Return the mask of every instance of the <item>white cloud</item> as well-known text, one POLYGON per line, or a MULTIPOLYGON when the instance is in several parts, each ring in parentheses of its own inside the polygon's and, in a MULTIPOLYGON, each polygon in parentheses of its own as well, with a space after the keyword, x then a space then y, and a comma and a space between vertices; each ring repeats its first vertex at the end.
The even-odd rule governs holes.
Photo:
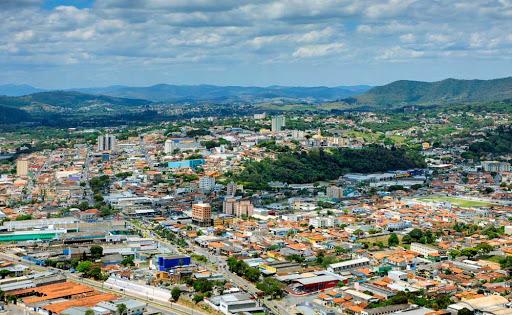
POLYGON ((311 45, 298 48, 292 55, 293 57, 300 58, 305 58, 318 57, 330 55, 342 52, 346 46, 342 43, 330 43, 332 44, 311 45))

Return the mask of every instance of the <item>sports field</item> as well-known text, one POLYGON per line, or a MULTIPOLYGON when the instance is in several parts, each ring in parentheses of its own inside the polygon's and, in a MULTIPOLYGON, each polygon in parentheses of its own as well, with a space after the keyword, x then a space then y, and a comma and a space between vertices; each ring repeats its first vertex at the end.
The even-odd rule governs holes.
POLYGON ((450 202, 452 205, 465 208, 469 208, 488 207, 493 205, 493 203, 485 201, 471 200, 462 198, 446 196, 428 196, 430 197, 426 197, 418 198, 419 201, 428 202, 450 202))

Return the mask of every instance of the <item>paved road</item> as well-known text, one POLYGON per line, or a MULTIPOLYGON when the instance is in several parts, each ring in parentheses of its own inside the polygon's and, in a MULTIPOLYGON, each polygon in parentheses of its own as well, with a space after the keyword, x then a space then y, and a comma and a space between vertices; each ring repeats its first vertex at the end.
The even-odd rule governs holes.
POLYGON ((103 282, 99 282, 91 279, 82 278, 78 275, 55 268, 43 266, 38 266, 17 256, 4 253, 0 253, 0 258, 30 265, 32 269, 39 271, 53 271, 65 275, 68 280, 83 283, 95 288, 103 292, 115 293, 115 294, 136 299, 146 303, 153 308, 166 314, 177 315, 206 315, 206 313, 178 304, 169 302, 164 303, 160 301, 151 300, 146 296, 142 296, 120 290, 116 288, 108 288, 103 282))
MULTIPOLYGON (((205 256, 213 265, 211 266, 198 262, 198 264, 203 265, 207 268, 213 268, 218 272, 223 274, 225 278, 231 281, 239 287, 253 296, 256 296, 259 291, 253 283, 229 271, 227 266, 226 257, 212 254, 207 250, 194 244, 188 242, 189 248, 193 250, 194 253, 205 256)), ((282 305, 278 301, 265 299, 257 299, 270 313, 280 315, 285 315, 289 314, 289 310, 282 305)), ((154 236, 161 244, 172 252, 179 253, 184 253, 184 250, 156 235, 154 236)), ((137 228, 145 231, 150 230, 151 227, 136 225, 137 228)))

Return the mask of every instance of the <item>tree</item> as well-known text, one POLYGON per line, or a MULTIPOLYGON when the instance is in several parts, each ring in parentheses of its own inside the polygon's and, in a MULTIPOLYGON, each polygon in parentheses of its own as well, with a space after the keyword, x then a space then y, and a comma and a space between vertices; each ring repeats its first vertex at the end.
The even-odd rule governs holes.
POLYGON ((134 266, 135 264, 134 265, 134 260, 133 256, 129 255, 130 256, 126 256, 122 261, 121 264, 124 266, 134 266))
POLYGON ((90 253, 92 258, 94 259, 98 259, 102 257, 103 253, 103 248, 101 246, 97 245, 94 245, 90 247, 90 253))
POLYGON ((123 303, 119 304, 118 303, 116 307, 117 309, 117 313, 118 311, 119 315, 126 315, 128 313, 127 306, 123 303))
POLYGON ((253 282, 255 282, 259 280, 261 273, 257 268, 249 267, 246 271, 244 276, 250 281, 253 282))
POLYGON ((407 234, 410 236, 411 240, 416 241, 421 241, 419 240, 423 237, 423 233, 421 229, 416 228, 407 234))
POLYGON ((12 272, 6 269, 2 269, 1 271, 0 269, 0 275, 1 279, 6 279, 4 278, 12 274, 12 272))
POLYGON ((178 301, 181 294, 181 290, 177 287, 173 287, 173 289, 171 291, 172 300, 175 302, 177 302, 178 301))
POLYGON ((476 247, 477 250, 485 254, 487 254, 493 250, 495 248, 489 244, 485 242, 482 243, 478 244, 476 247))
POLYGON ((457 313, 457 315, 473 315, 474 313, 474 312, 466 308, 464 308, 460 310, 457 313))
POLYGON ((391 233, 391 234, 388 239, 388 246, 390 246, 390 247, 399 245, 400 242, 398 237, 396 233, 391 233))
POLYGON ((410 244, 412 241, 412 239, 410 235, 407 234, 403 236, 402 241, 403 244, 410 244))
POLYGON ((81 261, 76 268, 77 271, 79 272, 86 273, 90 271, 92 269, 93 263, 89 261, 81 261))
POLYGON ((202 294, 196 294, 195 296, 194 294, 193 301, 196 303, 198 303, 204 300, 204 295, 202 294))
POLYGON ((95 315, 95 312, 93 310, 89 309, 85 311, 85 315, 95 315))
POLYGON ((270 296, 272 298, 282 297, 284 295, 284 291, 282 289, 282 283, 277 280, 273 278, 265 278, 265 279, 257 284, 256 287, 263 292, 266 296, 270 296))

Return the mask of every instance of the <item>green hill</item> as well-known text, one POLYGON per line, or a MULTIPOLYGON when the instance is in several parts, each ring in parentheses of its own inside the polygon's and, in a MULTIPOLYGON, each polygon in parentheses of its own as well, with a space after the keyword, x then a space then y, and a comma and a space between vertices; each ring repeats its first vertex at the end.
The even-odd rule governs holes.
POLYGON ((356 97, 358 104, 392 107, 398 107, 408 105, 439 105, 459 103, 484 102, 491 102, 512 99, 512 77, 489 80, 464 80, 450 79, 434 82, 409 81, 405 80, 396 81, 386 85, 372 88, 367 92, 356 97))
POLYGON ((22 110, 16 108, 12 108, 3 106, 0 106, 0 124, 9 124, 30 121, 31 117, 28 113, 22 110))

